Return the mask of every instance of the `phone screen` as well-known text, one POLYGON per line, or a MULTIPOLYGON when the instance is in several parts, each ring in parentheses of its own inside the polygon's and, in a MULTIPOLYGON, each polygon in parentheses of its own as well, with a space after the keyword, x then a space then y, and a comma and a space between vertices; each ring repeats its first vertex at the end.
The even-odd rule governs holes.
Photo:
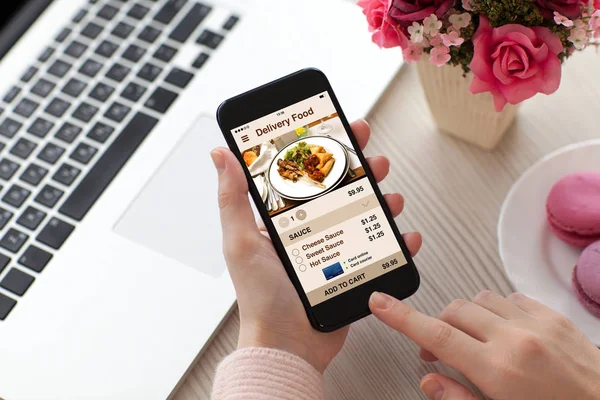
POLYGON ((311 306, 315 306, 407 264, 406 259, 366 174, 362 164, 327 91, 230 130, 243 157, 245 164, 259 193, 311 306))

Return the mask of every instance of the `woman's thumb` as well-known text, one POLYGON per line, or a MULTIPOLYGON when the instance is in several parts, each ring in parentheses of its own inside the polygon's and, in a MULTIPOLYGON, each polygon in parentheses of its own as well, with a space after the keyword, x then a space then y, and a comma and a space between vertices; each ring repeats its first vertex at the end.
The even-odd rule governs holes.
POLYGON ((223 232, 225 240, 234 240, 235 235, 243 235, 257 229, 254 216, 248 198, 248 184, 243 170, 240 163, 232 152, 224 148, 217 148, 211 152, 211 157, 217 171, 219 184, 218 193, 220 212, 223 232))
POLYGON ((422 391, 427 395, 430 400, 477 400, 477 397, 468 389, 465 386, 450 378, 440 374, 429 374, 422 379, 420 386, 422 391))

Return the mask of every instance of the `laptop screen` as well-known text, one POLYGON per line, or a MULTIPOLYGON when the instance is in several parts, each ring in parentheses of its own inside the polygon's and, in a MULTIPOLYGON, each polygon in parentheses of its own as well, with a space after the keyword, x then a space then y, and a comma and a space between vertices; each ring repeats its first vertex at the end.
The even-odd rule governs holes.
POLYGON ((1 59, 27 30, 53 0, 11 0, 3 2, 2 7, 2 11, 0 14, 0 57, 1 59))

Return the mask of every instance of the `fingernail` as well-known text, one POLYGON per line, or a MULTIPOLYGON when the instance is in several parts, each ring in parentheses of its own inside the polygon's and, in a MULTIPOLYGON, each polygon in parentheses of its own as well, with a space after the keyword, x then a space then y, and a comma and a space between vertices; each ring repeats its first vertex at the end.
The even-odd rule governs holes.
POLYGON ((389 308, 392 306, 394 299, 391 297, 383 293, 378 292, 374 292, 371 296, 370 301, 372 306, 377 309, 384 310, 389 308))
POLYGON ((213 150, 210 154, 214 165, 219 175, 225 170, 225 159, 221 153, 219 151, 213 150))
POLYGON ((427 395, 430 400, 442 400, 444 393, 444 388, 435 378, 430 378, 426 380, 421 384, 421 390, 427 395))

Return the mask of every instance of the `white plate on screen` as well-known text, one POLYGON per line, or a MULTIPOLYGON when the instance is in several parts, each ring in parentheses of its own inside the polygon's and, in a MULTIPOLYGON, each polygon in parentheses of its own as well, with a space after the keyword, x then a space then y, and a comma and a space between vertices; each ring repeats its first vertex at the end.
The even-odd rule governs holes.
POLYGON ((551 231, 547 223, 545 206, 547 197, 554 183, 566 175, 579 171, 600 171, 600 140, 592 140, 563 148, 545 157, 528 170, 513 186, 504 202, 498 224, 499 250, 507 275, 516 290, 537 300, 570 318, 596 345, 600 346, 600 319, 588 312, 578 301, 571 287, 572 272, 582 251, 570 246, 559 240, 551 231))
POLYGON ((342 144, 336 140, 328 137, 315 137, 313 136, 300 139, 291 143, 281 150, 274 159, 269 169, 268 178, 274 190, 280 195, 285 198, 295 200, 309 200, 320 196, 332 190, 340 184, 348 172, 349 166, 348 155, 342 144), (330 172, 322 183, 327 187, 324 189, 301 180, 294 182, 284 179, 279 175, 277 161, 284 158, 287 151, 303 141, 310 145, 322 146, 326 151, 333 154, 333 158, 336 160, 330 172))

